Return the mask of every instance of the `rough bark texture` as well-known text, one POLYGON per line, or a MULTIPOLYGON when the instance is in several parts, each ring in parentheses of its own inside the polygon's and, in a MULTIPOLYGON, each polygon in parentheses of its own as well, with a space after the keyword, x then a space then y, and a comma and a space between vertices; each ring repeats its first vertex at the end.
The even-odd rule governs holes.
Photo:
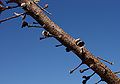
POLYGON ((15 4, 16 3, 20 5, 23 3, 25 3, 25 6, 22 8, 29 13, 28 14, 32 17, 41 25, 45 25, 44 28, 44 29, 48 31, 53 35, 54 35, 57 40, 62 43, 62 44, 70 49, 71 49, 71 51, 77 55, 84 63, 85 64, 98 74, 102 79, 104 79, 105 82, 109 84, 120 84, 120 80, 107 66, 102 63, 92 54, 85 48, 84 49, 85 54, 84 52, 84 54, 80 52, 80 48, 75 44, 75 39, 65 32, 56 24, 47 17, 45 13, 44 15, 44 13, 33 1, 29 0, 15 0, 15 4))

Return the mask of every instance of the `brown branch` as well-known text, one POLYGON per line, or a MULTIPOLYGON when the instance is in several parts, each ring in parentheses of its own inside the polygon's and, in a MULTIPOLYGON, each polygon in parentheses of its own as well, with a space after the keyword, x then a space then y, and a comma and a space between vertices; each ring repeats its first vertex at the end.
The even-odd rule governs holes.
POLYGON ((20 4, 25 3, 26 6, 22 8, 29 13, 31 17, 32 17, 41 25, 45 25, 44 28, 46 30, 50 32, 50 34, 54 35, 57 40, 62 44, 71 50, 72 50, 72 52, 76 54, 81 60, 85 60, 85 64, 89 67, 103 79, 104 79, 105 82, 109 84, 120 84, 120 80, 107 66, 102 63, 92 54, 84 47, 83 50, 84 50, 84 54, 81 52, 80 47, 75 44, 75 39, 65 32, 56 24, 52 21, 44 14, 43 10, 40 9, 42 8, 40 8, 33 2, 31 1, 33 0, 15 0, 18 5, 22 5, 20 4), (91 66, 93 67, 90 67, 91 66))

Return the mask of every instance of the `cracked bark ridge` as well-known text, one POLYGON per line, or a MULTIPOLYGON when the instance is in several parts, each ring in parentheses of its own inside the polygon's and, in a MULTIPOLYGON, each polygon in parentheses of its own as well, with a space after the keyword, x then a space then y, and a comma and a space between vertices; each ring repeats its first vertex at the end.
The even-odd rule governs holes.
POLYGON ((84 65, 85 64, 89 67, 95 72, 103 79, 104 79, 105 82, 109 84, 120 84, 120 78, 113 73, 107 66, 102 63, 89 51, 85 48, 84 49, 85 54, 84 52, 84 54, 80 52, 80 48, 75 44, 75 39, 68 34, 61 29, 63 28, 61 28, 51 20, 50 19, 38 6, 39 5, 37 5, 31 0, 15 0, 15 3, 19 4, 17 5, 22 5, 20 4, 25 3, 25 5, 26 6, 22 7, 25 11, 27 11, 29 15, 35 19, 39 24, 43 26, 43 24, 44 26, 45 24, 44 29, 48 31, 53 35, 55 36, 55 38, 65 46, 69 48, 74 53, 83 61, 84 61, 84 65))

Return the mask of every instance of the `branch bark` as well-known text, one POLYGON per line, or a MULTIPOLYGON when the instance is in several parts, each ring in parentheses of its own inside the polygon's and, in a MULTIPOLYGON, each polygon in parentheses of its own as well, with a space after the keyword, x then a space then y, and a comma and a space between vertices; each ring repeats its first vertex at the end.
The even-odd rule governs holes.
POLYGON ((43 10, 38 7, 38 5, 37 5, 31 0, 15 0, 15 3, 19 4, 17 5, 22 5, 20 4, 25 3, 25 5, 26 6, 22 7, 25 11, 27 11, 29 15, 35 19, 40 25, 45 25, 44 28, 44 29, 48 31, 53 35, 54 35, 56 39, 60 42, 66 47, 70 49, 71 49, 71 51, 77 55, 84 63, 85 64, 98 74, 102 79, 104 79, 105 82, 109 84, 120 84, 120 78, 113 73, 107 66, 102 63, 89 51, 85 48, 83 49, 85 53, 84 54, 80 52, 80 48, 75 44, 75 39, 68 34, 61 29, 63 28, 61 28, 51 20, 50 19, 46 14, 44 14, 43 10))

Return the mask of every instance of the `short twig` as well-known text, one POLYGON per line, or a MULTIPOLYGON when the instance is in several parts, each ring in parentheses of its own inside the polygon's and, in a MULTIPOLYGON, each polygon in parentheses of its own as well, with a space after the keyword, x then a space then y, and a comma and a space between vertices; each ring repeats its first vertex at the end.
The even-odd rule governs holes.
POLYGON ((53 15, 51 13, 46 10, 41 6, 37 4, 33 1, 39 8, 45 12, 50 15, 53 15))
POLYGON ((32 27, 37 28, 43 28, 43 26, 39 26, 33 25, 28 25, 28 28, 32 27))
POLYGON ((11 9, 16 8, 21 6, 18 5, 16 6, 7 6, 6 9, 11 9))
POLYGON ((33 24, 40 24, 37 22, 33 22, 33 24))
POLYGON ((78 66, 71 70, 70 69, 70 74, 71 74, 80 67, 83 63, 82 61, 82 63, 78 65, 78 66))
POLYGON ((55 47, 59 47, 63 45, 61 44, 57 44, 59 45, 55 45, 55 47))
POLYGON ((4 22, 11 19, 16 18, 20 16, 26 14, 24 13, 20 13, 19 15, 15 15, 4 19, 2 20, 0 20, 0 23, 4 22))
POLYGON ((99 59, 110 64, 111 65, 113 65, 113 63, 108 61, 109 60, 104 60, 103 58, 97 57, 99 59))
POLYGON ((97 84, 105 80, 102 78, 100 78, 102 79, 95 83, 96 84, 97 84))
POLYGON ((96 83, 95 84, 101 83, 100 82, 103 80, 100 80, 96 83))
POLYGON ((120 74, 120 71, 116 72, 113 73, 115 74, 120 74))

